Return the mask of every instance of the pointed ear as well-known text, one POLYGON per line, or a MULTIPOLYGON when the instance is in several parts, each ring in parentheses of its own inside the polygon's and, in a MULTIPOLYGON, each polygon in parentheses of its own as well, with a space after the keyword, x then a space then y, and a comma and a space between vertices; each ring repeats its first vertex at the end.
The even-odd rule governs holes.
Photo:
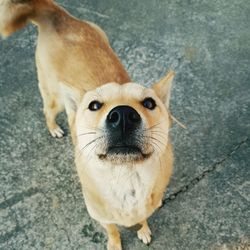
POLYGON ((153 84, 152 88, 156 93, 158 97, 162 100, 166 107, 167 108, 169 108, 170 97, 171 91, 172 82, 175 75, 175 72, 173 71, 169 71, 165 77, 163 78, 158 82, 154 84, 153 84))
POLYGON ((79 106, 81 101, 84 94, 84 93, 81 95, 78 90, 72 87, 65 85, 67 84, 62 84, 62 87, 61 85, 63 92, 64 100, 66 108, 67 109, 72 110, 70 111, 76 112, 79 106))

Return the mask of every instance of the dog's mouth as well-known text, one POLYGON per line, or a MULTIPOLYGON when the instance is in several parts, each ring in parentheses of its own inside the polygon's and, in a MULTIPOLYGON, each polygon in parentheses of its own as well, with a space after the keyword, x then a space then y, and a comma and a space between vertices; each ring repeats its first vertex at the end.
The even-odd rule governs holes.
POLYGON ((105 154, 100 154, 98 155, 99 159, 104 160, 108 160, 113 162, 117 162, 124 163, 131 162, 142 161, 147 159, 151 156, 152 152, 148 153, 144 153, 142 149, 139 147, 135 145, 126 145, 120 144, 122 145, 113 145, 108 147, 105 154))
POLYGON ((108 154, 142 154, 142 152, 140 148, 136 146, 132 145, 118 145, 116 146, 110 146, 107 151, 108 154))

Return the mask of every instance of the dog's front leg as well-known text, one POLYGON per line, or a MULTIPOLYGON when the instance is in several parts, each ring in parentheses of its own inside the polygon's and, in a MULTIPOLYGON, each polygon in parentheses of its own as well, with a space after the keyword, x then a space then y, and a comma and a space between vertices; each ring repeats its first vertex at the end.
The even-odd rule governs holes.
POLYGON ((107 250, 122 250, 120 235, 120 234, 116 225, 112 224, 102 224, 102 225, 106 230, 108 235, 108 239, 107 250))
POLYGON ((137 231, 137 235, 138 237, 144 244, 148 245, 151 241, 151 231, 148 225, 147 220, 146 220, 141 223, 139 224, 143 224, 142 225, 141 229, 137 231))

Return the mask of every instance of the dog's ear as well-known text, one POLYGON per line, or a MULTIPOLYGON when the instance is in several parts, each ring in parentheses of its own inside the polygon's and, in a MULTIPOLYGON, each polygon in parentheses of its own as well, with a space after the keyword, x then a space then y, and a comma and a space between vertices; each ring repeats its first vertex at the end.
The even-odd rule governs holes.
POLYGON ((166 107, 167 108, 169 108, 170 98, 172 82, 175 75, 175 72, 173 71, 169 71, 166 76, 152 86, 153 89, 156 93, 158 97, 162 100, 166 107))
POLYGON ((74 112, 76 112, 79 106, 81 101, 84 94, 80 95, 79 90, 76 89, 72 87, 65 84, 62 84, 62 88, 63 92, 64 100, 66 108, 66 109, 70 110, 74 112))

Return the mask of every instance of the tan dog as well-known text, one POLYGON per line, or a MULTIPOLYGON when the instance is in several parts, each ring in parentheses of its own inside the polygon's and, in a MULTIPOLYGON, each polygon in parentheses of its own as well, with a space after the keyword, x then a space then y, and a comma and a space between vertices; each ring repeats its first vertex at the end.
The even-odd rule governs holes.
POLYGON ((76 150, 76 164, 89 214, 103 225, 108 234, 108 250, 121 250, 121 240, 115 224, 129 227, 140 224, 137 233, 140 240, 147 244, 151 241, 151 233, 147 223, 147 218, 161 205, 161 201, 172 172, 173 158, 171 146, 168 136, 170 124, 170 116, 168 112, 171 83, 175 73, 171 72, 158 83, 154 84, 152 88, 148 88, 132 83, 126 71, 111 48, 104 32, 94 24, 77 20, 50 0, 0 0, 0 31, 5 37, 23 26, 30 21, 37 25, 39 32, 36 54, 36 59, 39 82, 39 86, 44 104, 44 111, 48 128, 53 137, 63 137, 63 132, 55 121, 57 114, 65 108, 67 114, 72 137, 76 150))
POLYGON ((76 123, 77 139, 78 143, 76 147, 76 164, 89 214, 106 228, 109 237, 108 250, 122 250, 119 233, 115 224, 131 227, 139 223, 142 227, 137 232, 139 238, 147 245, 151 240, 151 233, 147 223, 147 218, 160 206, 164 192, 171 176, 173 159, 171 145, 168 138, 168 133, 170 121, 166 106, 169 102, 169 89, 173 74, 171 73, 151 89, 146 88, 134 83, 129 83, 122 85, 115 83, 107 84, 85 94, 77 113, 76 123))

